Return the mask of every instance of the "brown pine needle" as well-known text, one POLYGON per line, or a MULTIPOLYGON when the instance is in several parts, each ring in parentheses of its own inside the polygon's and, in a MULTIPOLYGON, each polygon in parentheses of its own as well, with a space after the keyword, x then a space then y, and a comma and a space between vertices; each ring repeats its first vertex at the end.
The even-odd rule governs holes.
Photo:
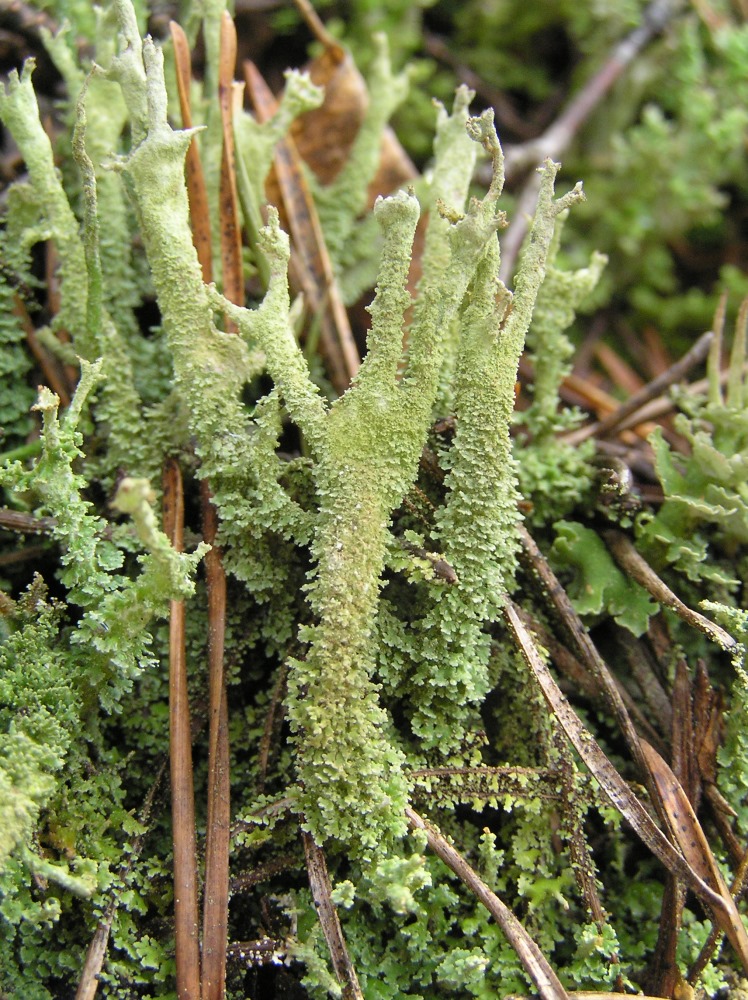
MULTIPOLYGON (((234 89, 234 71, 236 62, 237 40, 234 23, 228 12, 224 11, 221 22, 221 51, 219 67, 219 97, 223 134, 223 143, 219 195, 219 216, 223 293, 228 300, 238 305, 245 304, 240 220, 239 215, 233 125, 234 89)), ((227 330, 234 332, 231 325, 227 323, 227 330)))
POLYGON ((628 576, 647 590, 658 603, 673 610, 679 617, 704 634, 727 652, 734 652, 738 645, 736 641, 727 631, 698 612, 688 607, 667 586, 638 552, 627 536, 617 530, 607 530, 602 533, 607 545, 615 560, 628 576))
MULTIPOLYGON (((179 1000, 200 1000, 200 970, 197 866, 190 714, 188 699, 185 642, 185 609, 183 601, 172 601, 170 621, 170 693, 169 700, 172 815, 174 858, 174 895, 177 993, 179 1000)), ((163 480, 164 506, 164 530, 177 551, 183 550, 184 508, 182 477, 177 461, 169 460, 165 466, 163 480)))
POLYGON ((217 517, 206 481, 201 484, 204 537, 213 546, 206 557, 206 579, 208 598, 209 716, 208 804, 203 912, 203 961, 202 1000, 222 1000, 225 986, 228 918, 230 832, 230 771, 227 698, 225 680, 224 655, 226 606, 226 578, 220 550, 216 547, 217 517))

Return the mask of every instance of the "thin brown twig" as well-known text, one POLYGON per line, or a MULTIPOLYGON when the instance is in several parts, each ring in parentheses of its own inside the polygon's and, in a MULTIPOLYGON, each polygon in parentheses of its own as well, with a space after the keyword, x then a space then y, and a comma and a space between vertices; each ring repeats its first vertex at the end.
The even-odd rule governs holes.
MULTIPOLYGON (((644 46, 663 30, 678 8, 677 0, 653 0, 643 13, 641 24, 615 45, 607 61, 570 102, 553 124, 540 136, 534 140, 506 150, 505 170, 508 181, 523 170, 539 165, 548 157, 555 159, 561 157, 581 127, 644 46)), ((502 258, 500 276, 505 283, 510 279, 534 209, 539 183, 539 175, 531 174, 519 199, 512 222, 502 237, 502 258)))
POLYGON ((686 354, 668 369, 631 396, 616 410, 599 422, 589 424, 577 429, 562 437, 566 442, 575 446, 592 436, 605 437, 626 426, 645 422, 639 414, 642 408, 686 376, 690 370, 706 359, 715 335, 711 330, 701 336, 686 354))
POLYGON ((418 799, 427 796, 434 798, 433 785, 444 787, 446 796, 452 801, 458 801, 470 804, 477 800, 488 801, 507 794, 520 801, 538 800, 557 801, 561 795, 558 786, 558 773, 549 769, 507 766, 439 767, 415 769, 408 774, 414 779, 413 798, 418 799))
POLYGON ((568 996, 558 977, 537 945, 511 910, 492 891, 454 847, 443 837, 439 831, 408 806, 405 811, 411 829, 424 831, 430 848, 460 879, 489 911, 499 925, 517 954, 524 969, 538 990, 542 1000, 567 1000, 568 996))
POLYGON ((250 967, 272 963, 277 964, 285 959, 287 951, 287 941, 267 937, 256 940, 237 942, 232 942, 227 949, 228 957, 234 961, 243 963, 250 967))
POLYGON ((231 879, 230 890, 232 894, 248 890, 253 887, 266 881, 280 873, 292 869, 299 869, 298 856, 294 854, 285 854, 273 860, 257 866, 250 871, 242 873, 231 879))
MULTIPOLYGON (((190 714, 187 689, 185 638, 185 609, 183 601, 172 601, 170 620, 170 688, 169 699, 171 786, 174 859, 174 899, 177 994, 180 1000, 200 1000, 200 961, 198 927, 198 888, 190 714)), ((164 529, 177 552, 183 549, 184 505, 182 478, 178 463, 170 459, 165 465, 163 480, 164 508, 164 529)))
POLYGON ((340 49, 340 43, 330 34, 309 0, 294 0, 296 6, 314 37, 326 48, 333 48, 340 49))
POLYGON ((584 814, 579 807, 580 791, 572 754, 567 740, 560 726, 554 724, 551 739, 560 763, 560 780, 564 834, 567 841, 571 866, 577 889, 600 933, 606 925, 606 915, 599 896, 597 873, 585 832, 583 820, 584 814))
POLYGON ((0 508, 0 528, 22 534, 51 534, 57 523, 56 518, 48 517, 38 517, 5 508, 0 508))
POLYGON ((310 886, 318 916, 330 953, 335 973, 342 987, 344 1000, 364 1000, 356 972, 348 952, 337 911, 331 895, 332 889, 324 853, 314 840, 310 833, 302 831, 302 836, 305 852, 310 886))
POLYGON ((698 612, 690 608, 673 593, 637 551, 626 535, 614 529, 608 529, 602 533, 608 547, 615 560, 628 576, 647 590, 657 602, 671 609, 683 620, 704 634, 727 652, 734 652, 738 645, 735 639, 725 630, 698 612))
POLYGON ((520 138, 529 140, 533 133, 537 128, 515 109, 512 103, 502 91, 490 85, 457 57, 447 40, 426 30, 423 35, 424 46, 427 53, 434 58, 448 65, 462 83, 467 86, 494 108, 500 126, 510 129, 520 138))
POLYGON ((219 1000, 224 994, 228 917, 230 831, 230 772, 227 699, 224 665, 226 598, 226 578, 220 550, 216 547, 217 517, 206 481, 202 481, 201 488, 204 538, 213 546, 206 557, 206 579, 208 598, 209 721, 208 784, 208 807, 205 858, 205 880, 203 904, 203 959, 202 1000, 219 1000))
MULTIPOLYGON (((519 608, 518 613, 525 624, 549 653, 553 662, 559 671, 574 684, 580 693, 594 701, 599 701, 602 696, 600 686, 595 677, 548 628, 524 609, 519 608)), ((630 715, 634 718, 639 729, 643 730, 650 742, 660 745, 660 739, 635 701, 618 679, 614 678, 617 689, 630 715)))
POLYGON ((20 295, 15 294, 13 310, 22 325, 30 351, 39 365, 47 385, 59 396, 62 407, 66 407, 70 404, 71 395, 67 381, 56 362, 40 342, 37 336, 36 330, 26 307, 20 295))

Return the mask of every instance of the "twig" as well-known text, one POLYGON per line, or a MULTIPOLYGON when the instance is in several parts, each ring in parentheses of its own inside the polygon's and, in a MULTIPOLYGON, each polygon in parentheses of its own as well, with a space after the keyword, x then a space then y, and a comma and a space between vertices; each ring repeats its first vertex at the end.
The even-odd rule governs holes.
POLYGON ((284 960, 287 950, 286 941, 269 938, 247 941, 235 942, 228 946, 228 957, 235 961, 244 963, 249 967, 273 963, 274 964, 284 960))
POLYGON ((557 801, 561 795, 558 788, 558 774, 550 769, 508 766, 499 766, 447 767, 419 768, 408 773, 416 781, 412 796, 416 798, 427 794, 433 796, 431 789, 433 783, 445 786, 450 800, 473 802, 477 799, 489 799, 508 794, 519 800, 542 800, 557 801), (455 779, 459 784, 451 784, 449 779, 455 779))
POLYGON ((225 682, 224 655, 226 603, 226 578, 221 553, 216 545, 217 517, 207 482, 202 480, 201 491, 204 538, 213 546, 205 559, 208 602, 209 721, 208 779, 208 806, 205 857, 205 880, 203 904, 203 961, 202 1000, 220 1000, 224 993, 228 918, 228 893, 230 837, 230 772, 227 695, 225 682))
MULTIPOLYGON (((185 609, 183 601, 172 601, 170 621, 170 677, 169 702, 172 818, 174 854, 174 898, 177 994, 180 1000, 200 1000, 200 961, 198 931, 198 890, 190 715, 187 688, 185 641, 185 609)), ((163 480, 164 506, 164 529, 177 552, 183 549, 184 503, 181 472, 175 459, 165 464, 163 480)))
POLYGON ((614 46, 607 61, 570 102, 552 125, 540 136, 526 143, 510 147, 506 152, 506 176, 508 181, 522 171, 539 165, 547 158, 555 159, 563 154, 589 116, 602 101, 612 86, 642 49, 658 34, 663 30, 674 14, 678 5, 671 0, 653 0, 642 14, 642 22, 625 37, 614 46))
MULTIPOLYGON (((206 558, 206 579, 208 602, 209 728, 208 765, 208 790, 203 909, 202 1000, 222 1000, 225 991, 229 880, 230 828, 230 765, 227 698, 224 663, 226 604, 226 579, 221 552, 216 543, 218 520, 207 479, 201 481, 201 503, 204 537, 212 547, 206 558)), ((232 120, 233 78, 236 59, 236 32, 230 15, 225 11, 221 23, 219 73, 219 96, 223 129, 223 146, 219 197, 222 276, 226 297, 235 304, 243 305, 244 295, 232 120)), ((232 325, 227 322, 226 330, 234 332, 232 325)), ((209 221, 203 220, 203 225, 208 229, 209 221)))
POLYGON ((529 139, 533 132, 537 130, 527 118, 516 111, 511 102, 502 91, 488 84, 468 66, 459 60, 446 40, 426 30, 423 34, 424 47, 427 53, 435 59, 447 64, 461 81, 495 109, 498 125, 512 130, 518 137, 529 139))
POLYGON ((511 910, 499 899, 452 845, 429 823, 408 806, 405 811, 410 828, 424 831, 430 848, 460 879, 470 889, 496 920, 517 954, 524 969, 538 990, 542 1000, 567 1000, 568 995, 546 958, 511 910))
POLYGON ((573 874, 579 893, 601 934, 606 924, 606 915, 599 897, 597 873, 591 851, 584 831, 584 811, 580 810, 579 803, 581 796, 573 758, 569 744, 559 725, 554 725, 551 736, 553 746, 560 763, 560 781, 562 801, 563 833, 568 843, 569 855, 573 874))
POLYGON ((624 426, 630 426, 632 422, 639 423, 644 422, 643 418, 635 416, 641 408, 660 395, 673 385, 678 382, 694 367, 702 362, 707 357, 715 334, 710 331, 703 334, 686 354, 666 371, 654 379, 633 395, 616 410, 599 422, 588 424, 571 432, 562 439, 575 446, 592 436, 605 437, 624 426))
MULTIPOLYGON (((527 627, 534 633, 540 643, 549 653, 553 662, 561 673, 572 682, 581 693, 592 700, 599 700, 601 696, 600 686, 591 672, 583 666, 577 658, 553 635, 552 631, 546 628, 533 616, 524 609, 518 608, 518 613, 527 627)), ((659 738, 635 701, 618 679, 614 678, 614 682, 628 711, 635 720, 640 730, 644 731, 648 739, 659 745, 659 738)))
POLYGON ((726 651, 733 652, 737 649, 738 643, 728 632, 698 612, 685 605, 666 585, 638 552, 628 538, 621 532, 611 529, 602 533, 608 547, 615 560, 631 579, 646 589, 657 602, 673 610, 681 619, 700 631, 726 651))
POLYGON ((618 722, 627 745, 642 777, 649 789, 651 782, 648 768, 641 749, 639 739, 614 679, 576 612, 568 596, 530 535, 524 528, 520 526, 520 560, 525 562, 540 581, 548 598, 573 640, 585 665, 597 682, 610 710, 618 722))
POLYGON ((343 988, 343 1000, 364 1000, 355 969, 349 956, 336 908, 331 897, 332 890, 324 854, 309 833, 302 831, 310 887, 321 926, 330 951, 334 971, 343 988))
POLYGON ((286 854, 256 867, 231 879, 230 890, 232 894, 245 891, 268 880, 281 872, 293 869, 298 869, 298 855, 286 854))
POLYGON ((71 396, 67 382, 57 363, 39 341, 35 328, 25 304, 17 292, 14 296, 13 310, 23 328, 29 348, 40 367, 47 384, 59 397, 63 407, 69 406, 71 396))
MULTIPOLYGON (((547 158, 556 159, 562 156, 583 124, 642 48, 663 29, 674 14, 678 6, 677 0, 653 0, 642 15, 642 23, 614 47, 608 60, 571 101, 553 124, 540 136, 534 140, 506 150, 506 176, 508 180, 523 170, 539 165, 547 158)), ((501 278, 506 282, 510 279, 522 243, 526 234, 536 198, 538 182, 537 175, 533 174, 529 179, 518 201, 512 223, 502 238, 501 278)))
POLYGON ((0 528, 22 534, 51 534, 56 525, 56 519, 51 517, 38 517, 5 508, 0 508, 0 528))
POLYGON ((296 6, 314 37, 327 49, 333 48, 340 49, 340 44, 328 31, 309 0, 294 0, 296 6))

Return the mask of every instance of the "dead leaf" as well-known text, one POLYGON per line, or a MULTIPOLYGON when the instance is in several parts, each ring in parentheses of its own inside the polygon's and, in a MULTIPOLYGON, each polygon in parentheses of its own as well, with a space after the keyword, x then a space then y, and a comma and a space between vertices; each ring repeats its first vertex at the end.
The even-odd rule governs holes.
POLYGON ((666 821, 673 840, 677 844, 690 867, 720 898, 720 905, 709 904, 715 920, 731 942, 743 965, 748 972, 748 938, 736 906, 685 791, 665 761, 645 740, 641 740, 642 750, 660 797, 663 817, 666 821))
POLYGON ((558 687, 511 600, 505 598, 504 617, 523 655, 539 684, 545 699, 579 755, 613 805, 623 816, 646 845, 669 871, 683 879, 702 901, 714 911, 725 914, 726 904, 720 893, 705 881, 656 825, 647 811, 607 757, 591 733, 584 726, 558 687))

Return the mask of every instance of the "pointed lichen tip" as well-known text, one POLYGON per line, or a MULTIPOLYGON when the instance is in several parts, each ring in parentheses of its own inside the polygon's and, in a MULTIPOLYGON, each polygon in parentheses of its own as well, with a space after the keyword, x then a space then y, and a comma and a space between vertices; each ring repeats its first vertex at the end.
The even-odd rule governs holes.
POLYGON ((463 112, 466 113, 475 96, 475 91, 470 88, 465 84, 462 84, 457 87, 453 104, 453 116, 463 112))
POLYGON ((32 411, 46 413, 44 412, 55 411, 59 408, 60 402, 60 397, 46 386, 40 385, 38 388, 37 402, 31 407, 32 411))
POLYGON ((374 204, 374 212, 381 226, 385 224, 391 219, 398 218, 412 218, 417 219, 420 214, 420 205, 412 190, 401 190, 387 197, 379 196, 374 204))
POLYGON ((34 57, 29 57, 24 61, 20 76, 17 69, 13 69, 9 72, 7 80, 7 85, 0 83, 0 100, 8 97, 20 88, 24 84, 28 82, 36 66, 36 61, 34 57))
POLYGON ((283 75, 286 82, 285 99, 293 99, 304 111, 313 110, 319 107, 324 99, 324 88, 313 83, 308 72, 288 68, 283 75))
POLYGON ((372 38, 376 52, 376 57, 380 59, 385 58, 389 58, 389 43, 387 34, 382 31, 378 31, 373 34, 372 38))
POLYGON ((268 206, 267 213, 267 223, 260 231, 260 247, 274 257, 284 260, 290 255, 290 242, 288 236, 280 225, 279 212, 275 206, 268 206))

